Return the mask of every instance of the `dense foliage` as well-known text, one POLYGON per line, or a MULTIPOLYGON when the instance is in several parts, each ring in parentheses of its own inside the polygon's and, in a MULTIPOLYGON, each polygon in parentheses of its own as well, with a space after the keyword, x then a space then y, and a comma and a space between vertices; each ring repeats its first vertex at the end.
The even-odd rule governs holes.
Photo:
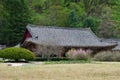
POLYGON ((25 30, 25 26, 29 23, 40 25, 58 26, 67 27, 79 28, 84 27, 82 28, 90 27, 98 36, 107 38, 111 38, 115 37, 116 38, 120 38, 119 34, 120 32, 120 9, 120 0, 0 0, 0 39, 1 43, 6 44, 11 46, 12 45, 19 43, 25 30))
POLYGON ((22 48, 13 47, 11 48, 7 48, 0 51, 0 57, 4 59, 11 59, 17 61, 21 60, 22 59, 26 60, 27 61, 33 60, 35 58, 34 54, 30 51, 26 49, 22 48))
POLYGON ((87 50, 79 49, 75 50, 77 49, 73 49, 69 50, 66 54, 67 57, 74 60, 89 60, 90 58, 91 50, 87 50))
POLYGON ((0 32, 1 44, 11 45, 15 45, 19 43, 20 42, 25 31, 25 27, 30 21, 29 6, 28 8, 27 2, 24 1, 26 0, 1 0, 1 3, 3 7, 3 12, 1 13, 2 17, 1 21, 0 32))
POLYGON ((94 57, 93 59, 97 61, 120 61, 120 52, 118 51, 111 51, 113 52, 109 51, 105 51, 103 52, 97 53, 94 57))

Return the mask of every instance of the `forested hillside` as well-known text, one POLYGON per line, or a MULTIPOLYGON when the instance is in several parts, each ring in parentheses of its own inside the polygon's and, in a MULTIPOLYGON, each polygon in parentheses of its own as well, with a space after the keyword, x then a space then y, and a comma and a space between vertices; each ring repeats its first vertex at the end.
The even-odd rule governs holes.
POLYGON ((28 23, 33 24, 39 25, 54 26, 64 27, 81 28, 85 28, 89 27, 94 31, 97 36, 107 38, 120 38, 120 0, 0 0, 0 44, 5 44, 10 45, 8 46, 19 44, 23 36, 25 29, 25 28, 28 23))

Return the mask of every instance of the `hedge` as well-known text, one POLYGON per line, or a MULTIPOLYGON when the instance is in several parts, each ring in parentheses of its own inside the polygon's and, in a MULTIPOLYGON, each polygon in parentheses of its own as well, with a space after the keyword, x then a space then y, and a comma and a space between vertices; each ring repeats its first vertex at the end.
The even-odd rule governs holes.
POLYGON ((0 57, 4 59, 14 59, 12 60, 18 61, 22 59, 27 60, 25 61, 30 61, 35 59, 35 55, 30 51, 26 49, 22 48, 12 47, 10 48, 6 48, 0 51, 0 57))

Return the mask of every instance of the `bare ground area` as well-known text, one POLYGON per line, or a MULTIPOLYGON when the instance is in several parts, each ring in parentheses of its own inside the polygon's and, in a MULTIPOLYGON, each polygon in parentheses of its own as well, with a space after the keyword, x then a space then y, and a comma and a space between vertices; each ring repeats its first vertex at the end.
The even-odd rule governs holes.
POLYGON ((120 63, 118 62, 99 62, 95 63, 90 63, 74 64, 43 64, 37 65, 31 64, 33 65, 16 66, 12 67, 7 65, 8 64, 2 63, 0 63, 0 80, 119 80, 120 78, 120 63))

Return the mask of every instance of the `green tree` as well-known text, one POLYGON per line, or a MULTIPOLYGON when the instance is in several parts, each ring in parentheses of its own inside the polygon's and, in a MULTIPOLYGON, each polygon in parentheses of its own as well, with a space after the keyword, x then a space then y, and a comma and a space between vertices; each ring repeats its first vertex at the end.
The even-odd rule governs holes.
POLYGON ((114 5, 116 0, 82 0, 82 1, 84 5, 85 10, 87 14, 87 16, 91 16, 100 17, 103 15, 103 9, 107 6, 113 6, 114 5))
POLYGON ((90 16, 91 17, 87 17, 83 22, 83 27, 85 28, 89 28, 89 26, 92 30, 92 31, 96 33, 99 25, 100 23, 100 21, 99 20, 94 18, 90 16))
POLYGON ((69 17, 69 27, 74 27, 72 28, 77 27, 77 25, 79 22, 79 20, 77 16, 76 15, 76 11, 74 10, 70 12, 69 17))
POLYGON ((3 12, 3 16, 4 20, 1 22, 3 22, 2 27, 0 30, 1 34, 0 36, 1 38, 1 42, 8 45, 9 46, 15 45, 19 43, 21 40, 25 30, 25 26, 29 23, 30 23, 31 20, 30 13, 27 2, 25 1, 27 0, 1 0, 3 7, 4 11, 3 12))

